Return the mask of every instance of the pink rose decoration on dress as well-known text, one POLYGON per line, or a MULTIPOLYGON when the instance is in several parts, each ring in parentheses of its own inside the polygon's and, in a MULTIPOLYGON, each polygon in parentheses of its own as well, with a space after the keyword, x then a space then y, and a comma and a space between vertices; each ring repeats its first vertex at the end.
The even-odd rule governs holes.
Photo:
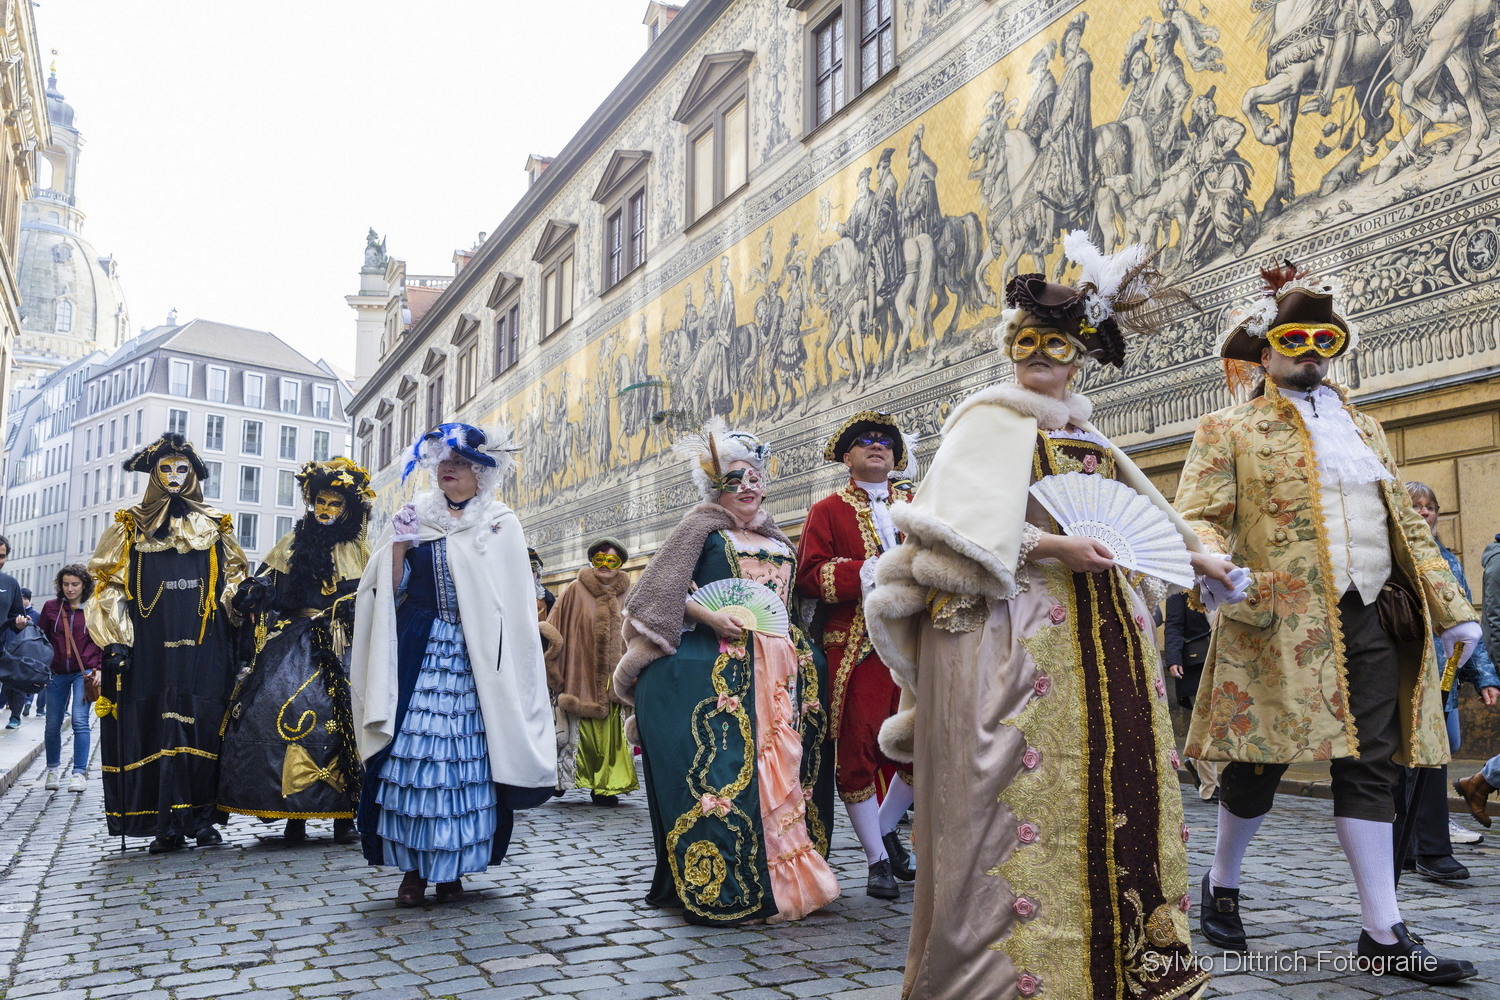
POLYGON ((1178 900, 1178 907, 1181 912, 1188 913, 1191 907, 1191 901, 1189 895, 1185 894, 1178 900))
POLYGON ((740 706, 740 698, 722 692, 718 697, 717 704, 717 708, 722 711, 727 711, 731 713, 738 711, 740 706))
POLYGON ((1028 972, 1021 974, 1018 979, 1017 986, 1018 990, 1022 996, 1033 996, 1040 990, 1040 979, 1028 972))
POLYGON ((1022 758, 1023 766, 1029 770, 1037 767, 1041 758, 1041 753, 1037 748, 1029 746, 1024 752, 1022 758))
POLYGON ((1028 918, 1034 914, 1036 908, 1034 902, 1027 897, 1021 896, 1016 899, 1013 905, 1013 909, 1017 916, 1024 918, 1028 918))
POLYGON ((1082 466, 1085 473, 1092 473, 1097 469, 1098 463, 1098 457, 1092 454, 1086 454, 1081 461, 1082 466))
POLYGON ((1138 630, 1144 631, 1146 627, 1146 619, 1140 614, 1133 615, 1133 620, 1138 630))
POLYGON ((1036 839, 1038 834, 1037 828, 1032 824, 1028 822, 1022 822, 1017 829, 1017 838, 1020 843, 1025 844, 1033 843, 1036 839))
POLYGON ((1169 762, 1173 770, 1178 770, 1181 766, 1181 760, 1179 754, 1174 748, 1169 751, 1169 762))
POLYGON ((1046 675, 1039 675, 1034 682, 1034 690, 1037 696, 1045 696, 1050 689, 1050 677, 1046 675))
POLYGON ((1049 610, 1048 615, 1049 620, 1054 624, 1060 624, 1066 619, 1067 615, 1066 609, 1061 604, 1053 604, 1049 610))
POLYGON ((1190 828, 1185 822, 1181 829, 1182 842, 1187 843, 1190 837, 1190 828))
POLYGON ((704 794, 700 800, 700 809, 704 816, 712 815, 727 816, 732 808, 731 799, 714 796, 710 794, 704 794))
POLYGON ((1159 676, 1153 679, 1153 687, 1158 698, 1166 698, 1166 689, 1164 680, 1159 676))

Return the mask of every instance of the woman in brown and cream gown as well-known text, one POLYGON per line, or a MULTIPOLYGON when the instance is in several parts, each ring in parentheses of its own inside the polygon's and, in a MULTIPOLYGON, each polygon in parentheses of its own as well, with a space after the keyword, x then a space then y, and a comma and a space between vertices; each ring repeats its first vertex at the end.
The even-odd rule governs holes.
MULTIPOLYGON (((1196 571, 1228 580, 1224 566, 1197 551, 1198 543, 1137 467, 1089 423, 1091 404, 1069 386, 1086 360, 1123 361, 1123 336, 1114 318, 1088 324, 1084 314, 1091 289, 1082 291, 1025 274, 1011 282, 998 338, 1015 366, 1017 383, 1001 383, 967 397, 948 418, 940 448, 913 502, 894 512, 907 541, 882 559, 866 609, 875 645, 903 686, 903 710, 882 729, 882 746, 893 758, 913 760, 917 807, 912 835, 924 858, 917 880, 904 995, 917 1000, 1027 997, 1153 1000, 1195 996, 1209 978, 1191 955, 1184 826, 1173 743, 1151 612, 1162 588, 1116 567, 1107 548, 1086 537, 1064 535, 1027 490, 1039 478, 1068 471, 1113 478, 1146 496, 1177 525, 1196 571)), ((1149 297, 1137 281, 1131 300, 1149 297)))

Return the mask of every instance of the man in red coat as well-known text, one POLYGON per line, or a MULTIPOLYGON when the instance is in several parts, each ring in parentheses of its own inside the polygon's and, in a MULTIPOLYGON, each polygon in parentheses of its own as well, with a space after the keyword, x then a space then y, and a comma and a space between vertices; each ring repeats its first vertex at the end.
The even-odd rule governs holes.
POLYGON ((880 724, 897 711, 900 691, 868 638, 863 611, 862 594, 873 585, 875 564, 882 553, 901 541, 889 514, 891 503, 910 501, 910 490, 894 489, 889 477, 907 468, 907 444, 896 421, 889 414, 867 410, 854 415, 828 441, 824 459, 848 466, 851 482, 811 507, 799 542, 798 593, 823 603, 823 640, 831 685, 831 724, 836 737, 836 784, 869 863, 868 895, 893 900, 899 895, 895 877, 909 882, 916 877, 908 854, 895 828, 914 798, 911 786, 877 745, 880 724), (875 797, 881 772, 892 774, 882 802, 875 797))

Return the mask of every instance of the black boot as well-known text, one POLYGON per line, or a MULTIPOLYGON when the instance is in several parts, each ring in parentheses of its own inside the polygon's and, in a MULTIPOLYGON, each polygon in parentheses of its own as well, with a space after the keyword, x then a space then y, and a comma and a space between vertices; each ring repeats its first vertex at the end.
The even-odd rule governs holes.
POLYGON ((334 820, 333 837, 335 843, 342 844, 352 843, 358 839, 358 835, 354 820, 350 818, 339 818, 334 820))
POLYGON ((287 819, 284 828, 283 839, 286 844, 300 844, 306 840, 306 821, 302 819, 287 819))
POLYGON ((1446 855, 1423 855, 1416 858, 1414 868, 1417 873, 1430 879, 1441 880, 1459 880, 1469 878, 1471 873, 1468 868, 1458 862, 1450 853, 1446 855))
POLYGON ((1377 975, 1392 973, 1429 984, 1449 984, 1473 977, 1478 973, 1472 963, 1463 960, 1439 958, 1426 949, 1421 938, 1409 932, 1403 923, 1395 923, 1390 930, 1397 940, 1393 945, 1380 944, 1362 930, 1357 946, 1357 956, 1370 961, 1370 971, 1377 975))
POLYGON ((596 793, 591 793, 591 800, 593 804, 604 806, 614 806, 618 805, 618 796, 596 793))
POLYGON ((870 865, 867 883, 867 895, 881 899, 894 900, 899 898, 899 889, 893 876, 890 860, 887 858, 870 865))
POLYGON ((148 851, 152 854, 163 854, 183 849, 185 845, 185 838, 180 835, 162 835, 157 837, 149 844, 148 851))
POLYGON ((887 851, 892 873, 895 878, 908 882, 914 881, 916 873, 911 856, 902 843, 898 829, 882 835, 882 841, 887 851))
POLYGON ((1202 894, 1200 916, 1200 930, 1209 943, 1224 950, 1242 952, 1248 951, 1245 933, 1239 913, 1239 890, 1211 887, 1210 875, 1205 874, 1202 884, 1202 894))
POLYGON ((223 843, 222 836, 213 825, 206 825, 196 832, 196 843, 198 847, 210 847, 219 845, 223 843))

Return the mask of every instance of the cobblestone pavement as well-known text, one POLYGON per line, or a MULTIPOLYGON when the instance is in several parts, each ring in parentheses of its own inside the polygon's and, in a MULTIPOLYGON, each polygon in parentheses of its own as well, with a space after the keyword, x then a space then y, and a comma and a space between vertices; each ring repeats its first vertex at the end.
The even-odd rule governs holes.
MULTIPOLYGON (((313 824, 314 839, 299 847, 281 847, 277 827, 236 818, 223 847, 152 857, 138 840, 124 856, 104 831, 97 780, 85 795, 43 791, 39 764, 0 800, 0 997, 82 1000, 128 995, 141 998, 294 997, 469 997, 496 1000, 553 996, 608 1000, 685 996, 762 1000, 791 997, 897 1000, 910 903, 886 904, 863 895, 863 857, 846 825, 835 836, 835 861, 846 895, 823 912, 794 925, 717 929, 687 926, 672 914, 648 910, 640 901, 649 876, 649 832, 642 792, 613 809, 593 807, 581 791, 520 815, 510 861, 468 882, 474 890, 461 903, 403 910, 392 903, 397 878, 364 865, 356 848, 332 845, 327 824, 313 824)), ((1270 953, 1279 969, 1227 969, 1219 955, 1205 952, 1219 974, 1208 996, 1345 1000, 1396 994, 1500 998, 1500 961, 1492 957, 1500 913, 1500 850, 1488 844, 1461 853, 1475 877, 1452 888, 1413 878, 1403 881, 1404 914, 1438 952, 1468 957, 1479 964, 1484 980, 1430 991, 1403 979, 1380 979, 1336 967, 1358 933, 1358 913, 1347 866, 1337 848, 1327 802, 1283 797, 1253 846, 1245 871, 1246 917, 1257 953, 1270 953)), ((1193 800, 1188 804, 1193 871, 1201 877, 1212 841, 1213 808, 1193 800)))

